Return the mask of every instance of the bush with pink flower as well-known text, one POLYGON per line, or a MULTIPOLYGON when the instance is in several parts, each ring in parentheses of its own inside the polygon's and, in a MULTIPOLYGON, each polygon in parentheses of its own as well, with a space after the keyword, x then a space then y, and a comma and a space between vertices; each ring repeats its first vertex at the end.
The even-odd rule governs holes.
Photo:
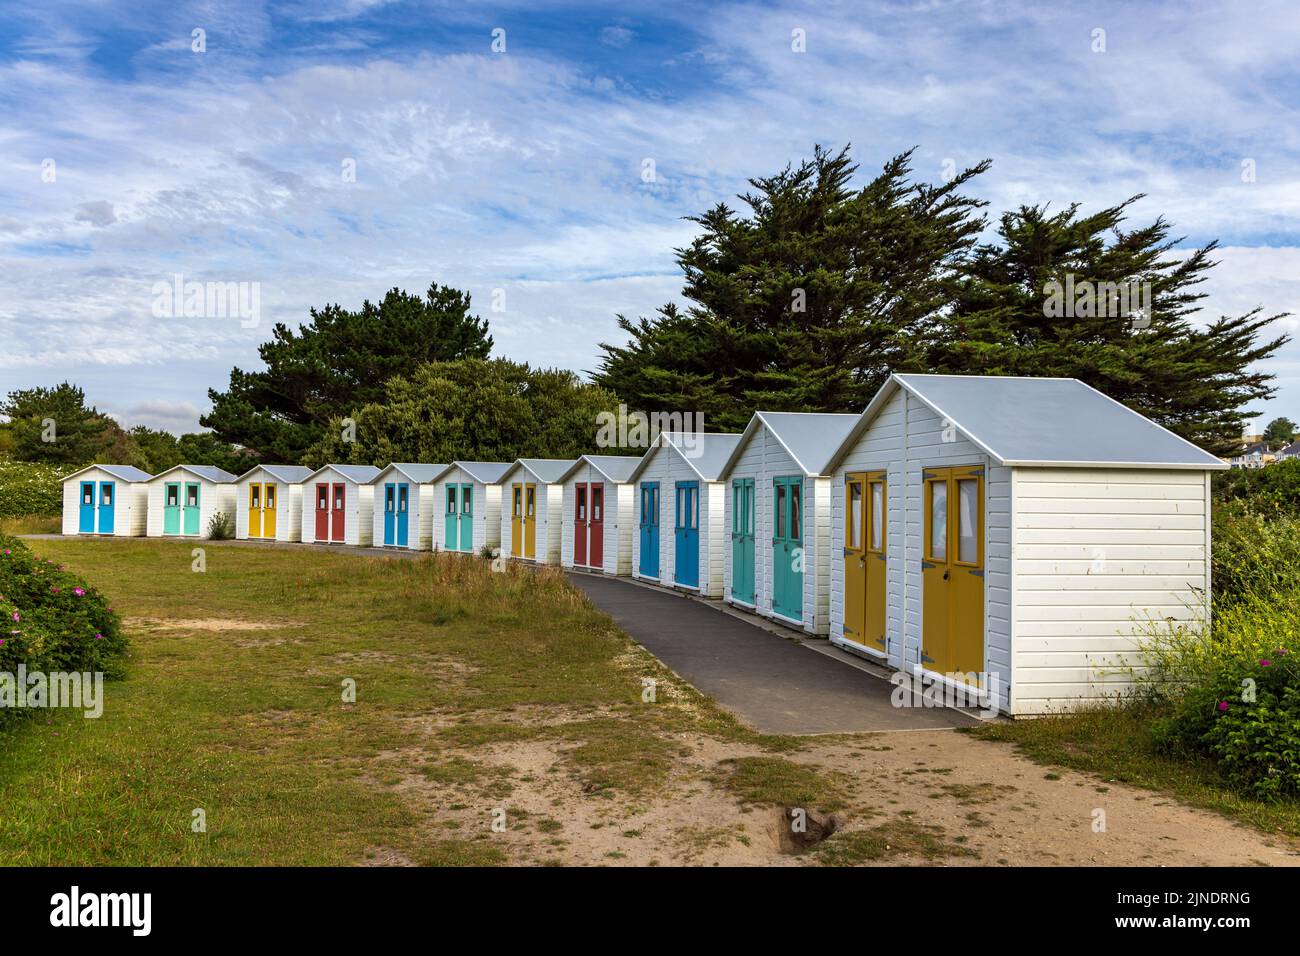
MULTIPOLYGON (((0 672, 16 673, 22 663, 28 672, 102 672, 110 679, 122 676, 127 645, 119 617, 100 593, 82 578, 31 552, 21 540, 0 534, 0 672)), ((0 709, 0 723, 15 715, 16 711, 0 709)))

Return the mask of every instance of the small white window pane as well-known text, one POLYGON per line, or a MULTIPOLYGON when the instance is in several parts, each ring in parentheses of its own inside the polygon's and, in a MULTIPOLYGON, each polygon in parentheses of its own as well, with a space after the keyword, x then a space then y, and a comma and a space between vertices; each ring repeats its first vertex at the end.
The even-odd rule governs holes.
POLYGON ((871 482, 870 486, 871 502, 871 526, 870 531, 871 541, 870 546, 873 551, 882 551, 882 543, 884 498, 883 494, 884 486, 882 482, 871 482))
POLYGON ((958 529, 959 547, 958 561, 975 564, 978 560, 978 481, 974 479, 958 480, 959 506, 959 525, 958 529))
POLYGON ((942 481, 931 482, 932 497, 931 502, 931 523, 930 556, 939 560, 946 560, 947 484, 942 481))
POLYGON ((849 501, 846 532, 846 546, 851 549, 858 549, 861 544, 862 500, 862 487, 858 482, 848 484, 848 503, 849 501))

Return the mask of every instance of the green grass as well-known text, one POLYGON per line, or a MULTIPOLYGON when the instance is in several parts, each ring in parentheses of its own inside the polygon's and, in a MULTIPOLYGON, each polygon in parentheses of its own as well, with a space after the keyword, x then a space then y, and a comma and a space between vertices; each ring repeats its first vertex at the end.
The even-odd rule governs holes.
POLYGON ((51 534, 60 533, 62 528, 62 518, 58 515, 47 516, 37 515, 9 516, 0 517, 0 534, 18 535, 31 534, 51 534))
POLYGON ((783 747, 787 741, 749 734, 727 713, 667 672, 553 572, 511 568, 496 574, 478 559, 443 554, 390 562, 307 549, 262 548, 205 542, 206 573, 191 572, 193 542, 65 540, 33 542, 34 550, 93 580, 126 619, 133 647, 126 680, 107 685, 104 716, 95 721, 58 713, 49 720, 23 722, 0 740, 0 863, 87 865, 305 865, 362 863, 378 848, 416 862, 489 864, 506 859, 486 832, 451 831, 401 798, 396 784, 413 776, 429 786, 468 787, 471 793, 505 796, 511 774, 453 752, 499 741, 545 738, 560 746, 565 769, 593 794, 635 793, 662 786, 680 746, 673 738, 686 730, 783 747), (259 630, 150 625, 154 620, 257 622, 259 630), (561 708, 568 720, 528 726, 515 716, 561 708), (642 676, 660 680, 659 704, 641 703, 642 676), (356 681, 356 704, 341 699, 344 678, 356 681), (191 832, 194 809, 206 812, 206 833, 191 832), (414 720, 426 715, 448 725, 422 732, 414 720))
POLYGON ((744 757, 724 762, 724 772, 720 782, 744 803, 815 809, 825 812, 843 808, 845 804, 843 791, 838 780, 816 768, 778 757, 744 757))
POLYGON ((1300 836, 1300 803, 1293 801, 1264 802, 1232 788, 1210 761, 1187 755, 1172 756, 1159 752, 1152 742, 1150 731, 1153 715, 1137 705, 1133 708, 1088 710, 1076 714, 983 725, 968 731, 979 738, 1014 744, 1018 752, 1045 766, 1062 766, 1099 775, 1107 782, 1118 782, 1168 794, 1192 806, 1214 811, 1267 832, 1300 836))
POLYGON ((840 831, 812 848, 811 852, 823 866, 852 866, 904 856, 919 857, 928 861, 936 861, 953 857, 977 858, 978 854, 968 848, 947 840, 942 827, 922 824, 905 818, 886 822, 865 830, 840 831))

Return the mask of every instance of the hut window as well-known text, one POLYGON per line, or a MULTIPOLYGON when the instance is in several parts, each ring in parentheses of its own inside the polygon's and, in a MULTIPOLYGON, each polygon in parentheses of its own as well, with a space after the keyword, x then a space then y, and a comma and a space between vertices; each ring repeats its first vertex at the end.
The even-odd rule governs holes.
POLYGON ((186 492, 186 507, 196 507, 198 503, 198 485, 187 485, 186 492))
POLYGON ((962 479, 957 482, 959 503, 958 530, 958 560, 963 563, 974 564, 978 562, 978 532, 979 514, 978 491, 979 482, 975 479, 962 479))
POLYGON ((860 549, 860 533, 862 518, 862 487, 860 482, 856 481, 848 483, 848 492, 849 514, 846 528, 847 536, 847 547, 854 550, 860 549))
POLYGON ((113 486, 110 484, 106 484, 101 487, 101 504, 111 506, 113 502, 113 486))
POLYGON ((466 486, 461 489, 462 503, 462 510, 464 514, 472 514, 472 487, 466 486))
POLYGON ((882 548, 883 516, 883 499, 884 485, 880 482, 870 482, 871 509, 870 548, 878 553, 882 548))
POLYGON ((603 500, 603 489, 598 487, 592 489, 592 501, 591 503, 593 520, 598 521, 602 520, 603 500))
POLYGON ((929 548, 930 546, 930 557, 939 560, 946 560, 947 526, 947 483, 943 480, 930 481, 930 510, 931 522, 929 548))

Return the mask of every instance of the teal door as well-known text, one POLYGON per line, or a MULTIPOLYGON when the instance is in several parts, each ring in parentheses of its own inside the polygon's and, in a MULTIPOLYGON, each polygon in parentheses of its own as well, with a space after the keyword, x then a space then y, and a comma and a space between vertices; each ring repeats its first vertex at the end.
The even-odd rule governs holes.
POLYGON ((643 482, 640 486, 640 546, 639 569, 641 575, 657 579, 660 573, 659 566, 659 486, 657 482, 643 482))
POLYGON ((446 490, 446 503, 444 519, 444 549, 449 550, 459 550, 459 486, 455 484, 448 484, 446 490))
POLYGON ((460 489, 459 546, 462 552, 473 553, 473 484, 461 484, 460 489))
POLYGON ((90 534, 95 532, 95 501, 96 491, 94 482, 81 482, 80 487, 79 523, 78 529, 80 533, 90 534))
POLYGON ((113 534, 115 521, 115 482, 108 481, 100 483, 100 499, 98 519, 98 533, 103 534, 113 534))
POLYGON ((397 489, 396 536, 396 544, 400 547, 407 547, 409 539, 409 483, 398 483, 397 489))
POLYGON ((169 535, 179 535, 181 530, 180 483, 170 482, 165 484, 164 501, 164 524, 163 533, 169 535))
POLYGON ((200 531, 200 485, 195 482, 185 484, 185 492, 183 522, 185 535, 198 535, 200 531))
POLYGON ((803 575, 802 520, 802 494, 803 486, 801 477, 780 477, 773 480, 773 612, 797 622, 802 620, 803 575))
POLYGON ((699 584, 699 481, 676 482, 676 510, 674 564, 674 580, 677 584, 697 588, 699 584))
POLYGON ((733 500, 732 513, 733 523, 731 531, 732 547, 732 568, 731 595, 734 600, 752 605, 755 601, 754 478, 734 480, 732 490, 733 500))
POLYGON ((384 483, 384 525, 383 542, 385 546, 391 546, 395 544, 396 538, 396 483, 384 483))

